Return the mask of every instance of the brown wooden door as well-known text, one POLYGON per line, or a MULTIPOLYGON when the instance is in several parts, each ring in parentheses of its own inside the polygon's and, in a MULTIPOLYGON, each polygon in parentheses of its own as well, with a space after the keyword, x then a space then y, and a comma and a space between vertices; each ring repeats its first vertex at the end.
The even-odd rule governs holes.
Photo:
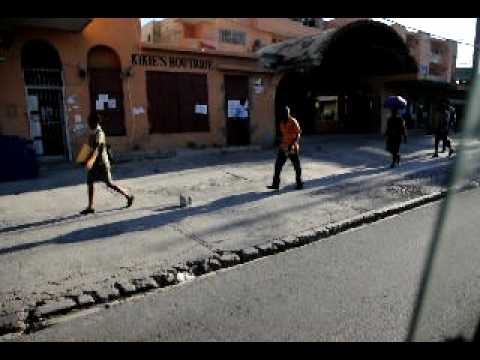
POLYGON ((89 82, 90 91, 91 111, 97 111, 102 115, 103 119, 102 127, 107 136, 125 136, 126 134, 124 107, 123 87, 120 70, 116 69, 89 69, 89 73, 90 83, 89 82), (112 103, 107 101, 103 103, 103 110, 97 110, 97 102, 100 95, 107 95, 109 100, 114 100, 112 103))
POLYGON ((208 99, 207 76, 202 74, 174 73, 150 71, 146 73, 148 106, 148 114, 151 133, 174 133, 197 132, 209 132, 209 118, 208 114, 200 114, 195 111, 197 105, 208 105, 208 99))
POLYGON ((240 101, 243 106, 246 99, 247 101, 249 96, 248 81, 248 77, 239 75, 225 75, 225 112, 227 135, 227 145, 250 145, 250 117, 242 118, 235 116, 229 116, 228 105, 230 101, 240 101))

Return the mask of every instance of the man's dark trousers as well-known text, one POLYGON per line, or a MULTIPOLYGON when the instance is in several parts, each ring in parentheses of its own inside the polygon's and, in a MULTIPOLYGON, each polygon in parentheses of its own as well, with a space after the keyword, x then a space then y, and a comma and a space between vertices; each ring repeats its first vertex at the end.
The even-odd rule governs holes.
POLYGON ((441 140, 442 144, 442 150, 444 153, 447 147, 450 149, 451 149, 451 141, 449 137, 448 138, 448 133, 444 132, 439 132, 435 134, 435 154, 439 153, 438 152, 439 144, 441 140))
POLYGON ((298 153, 294 152, 288 154, 284 150, 280 149, 278 152, 277 157, 275 164, 275 171, 272 186, 279 187, 280 181, 280 175, 283 167, 288 157, 290 159, 295 170, 296 176, 296 181, 297 185, 302 185, 301 173, 301 169, 299 157, 298 153))

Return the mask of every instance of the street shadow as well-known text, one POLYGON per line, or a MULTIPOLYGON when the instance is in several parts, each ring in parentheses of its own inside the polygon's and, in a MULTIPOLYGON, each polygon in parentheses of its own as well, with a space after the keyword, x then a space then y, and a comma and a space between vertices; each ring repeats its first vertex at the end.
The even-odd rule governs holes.
MULTIPOLYGON (((112 168, 113 181, 170 173, 220 166, 242 166, 240 165, 274 162, 276 154, 276 149, 271 149, 252 152, 242 152, 207 154, 198 153, 193 156, 178 156, 170 158, 156 159, 148 159, 118 164, 114 164, 112 168)), ((372 166, 379 165, 384 161, 388 161, 388 154, 384 149, 384 142, 381 137, 373 136, 366 138, 345 135, 333 136, 308 136, 302 145, 301 157, 313 161, 323 161, 337 164, 345 167, 367 165, 372 166), (373 154, 371 149, 376 149, 377 153, 373 154)), ((72 165, 63 170, 54 168, 50 169, 39 178, 34 179, 0 183, 0 196, 12 195, 78 185, 86 183, 86 175, 84 169, 72 165)), ((404 150, 404 155, 423 149, 432 148, 431 138, 422 135, 414 138, 404 150)))
MULTIPOLYGON (((267 150, 260 152, 252 152, 250 158, 245 158, 245 153, 233 153, 207 154, 201 157, 201 154, 190 157, 175 157, 167 159, 149 159, 113 164, 112 169, 112 176, 114 181, 124 180, 141 177, 199 169, 216 166, 231 165, 253 164, 273 159, 275 155, 273 150, 267 150)), ((30 192, 34 192, 86 184, 86 174, 85 169, 71 165, 64 169, 53 169, 45 171, 39 178, 7 182, 0 182, 0 196, 13 195, 17 195, 30 192)))
POLYGON ((273 192, 249 192, 242 194, 234 195, 219 199, 204 205, 193 207, 181 208, 174 206, 169 206, 165 208, 155 210, 161 214, 150 215, 134 219, 124 220, 77 230, 54 238, 41 241, 25 243, 2 249, 0 249, 0 255, 10 254, 19 251, 28 250, 42 246, 54 244, 68 244, 100 239, 133 232, 150 230, 173 223, 178 222, 188 217, 207 214, 228 207, 238 206, 245 203, 258 201, 268 197, 272 196, 273 192))
MULTIPOLYGON (((186 208, 180 208, 174 204, 159 208, 155 206, 134 209, 134 211, 143 210, 152 210, 159 214, 115 222, 77 230, 68 234, 44 241, 22 244, 8 248, 0 249, 0 255, 33 248, 54 243, 59 244, 75 243, 114 236, 131 232, 150 230, 162 226, 177 222, 191 216, 204 215, 230 207, 234 207, 248 203, 262 200, 273 195, 280 195, 286 192, 295 191, 295 184, 290 184, 282 187, 281 192, 250 192, 228 196, 224 198, 218 199, 205 205, 186 208)), ((370 191, 375 185, 364 184, 357 189, 346 190, 345 187, 339 194, 337 186, 343 187, 351 186, 357 178, 379 175, 383 173, 390 174, 401 171, 407 179, 409 174, 418 172, 415 168, 424 162, 431 161, 427 159, 410 161, 401 168, 391 169, 387 166, 383 166, 361 170, 356 170, 340 174, 335 174, 316 179, 306 180, 304 184, 304 189, 310 192, 310 196, 321 195, 321 200, 336 201, 341 197, 352 196, 360 192, 370 191), (335 189, 330 186, 336 185, 335 189)), ((53 225, 70 220, 74 221, 84 217, 75 214, 70 216, 52 219, 0 229, 0 233, 4 233, 44 226, 53 225)), ((96 216, 123 209, 123 207, 97 212, 96 216)), ((449 158, 435 160, 437 162, 448 162, 449 158)))
MULTIPOLYGON (((0 234, 3 234, 12 232, 16 232, 24 230, 37 229, 44 229, 53 226, 62 224, 63 225, 71 223, 75 220, 86 219, 86 216, 79 213, 67 216, 48 219, 38 221, 29 223, 6 227, 0 228, 0 234)), ((159 212, 172 210, 179 207, 177 206, 172 205, 161 208, 157 208, 157 206, 138 208, 135 209, 136 211, 141 210, 154 210, 159 212)), ((95 212, 95 216, 98 218, 104 215, 108 215, 114 212, 125 210, 125 206, 116 208, 98 211, 95 212)))

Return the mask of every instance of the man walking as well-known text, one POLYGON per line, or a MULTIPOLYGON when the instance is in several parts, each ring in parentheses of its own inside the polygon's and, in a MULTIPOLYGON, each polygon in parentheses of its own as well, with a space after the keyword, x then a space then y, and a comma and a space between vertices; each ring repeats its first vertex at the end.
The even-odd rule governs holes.
POLYGON ((301 169, 299 157, 299 141, 301 133, 301 129, 296 119, 291 116, 289 107, 285 107, 284 111, 281 111, 280 128, 281 135, 282 137, 275 164, 275 170, 272 185, 267 187, 268 189, 275 190, 279 190, 280 180, 280 175, 287 158, 290 158, 296 174, 296 189, 303 189, 303 184, 301 176, 301 169))
POLYGON ((435 132, 435 152, 433 156, 434 158, 438 157, 438 152, 439 142, 442 141, 442 152, 445 152, 446 148, 449 147, 449 158, 454 152, 451 139, 448 137, 451 124, 450 120, 451 116, 451 111, 450 113, 448 102, 444 101, 438 108, 438 115, 436 127, 435 132))

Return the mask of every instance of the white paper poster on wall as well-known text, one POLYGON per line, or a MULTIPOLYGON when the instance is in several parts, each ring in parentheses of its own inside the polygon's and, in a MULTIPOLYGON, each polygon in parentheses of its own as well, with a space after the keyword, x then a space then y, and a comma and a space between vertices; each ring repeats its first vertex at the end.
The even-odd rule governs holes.
POLYGON ((35 151, 37 155, 43 155, 44 151, 43 146, 43 141, 40 139, 35 139, 33 143, 35 151))
POLYGON ((31 116, 31 136, 35 138, 36 137, 41 137, 42 135, 42 129, 41 127, 40 116, 37 114, 31 116))
POLYGON ((195 105, 195 113, 197 114, 201 114, 205 115, 208 114, 208 106, 206 105, 195 105))
POLYGON ((108 108, 111 109, 116 109, 116 99, 108 99, 107 104, 108 102, 108 108))
POLYGON ((96 110, 104 110, 104 102, 99 100, 96 100, 96 110))
POLYGON ((228 100, 227 105, 227 109, 228 117, 230 118, 237 117, 238 109, 240 105, 240 100, 228 100))
POLYGON ((262 78, 259 78, 255 81, 254 86, 255 94, 262 94, 264 91, 264 85, 263 80, 262 78))
POLYGON ((98 96, 98 100, 102 102, 107 102, 108 100, 108 94, 99 94, 98 96))
POLYGON ((248 107, 240 105, 239 106, 237 109, 237 117, 243 119, 248 118, 249 116, 248 107))
POLYGON ((78 100, 78 96, 74 95, 72 95, 67 97, 67 104, 70 105, 74 105, 76 104, 78 100))
POLYGON ((27 103, 28 111, 31 112, 39 111, 39 106, 38 97, 34 95, 31 95, 27 97, 27 103))
POLYGON ((82 123, 82 118, 81 114, 75 114, 74 116, 74 120, 76 124, 81 123, 82 123))
POLYGON ((144 108, 140 106, 141 107, 133 107, 132 111, 134 116, 142 114, 146 113, 145 112, 144 108))

